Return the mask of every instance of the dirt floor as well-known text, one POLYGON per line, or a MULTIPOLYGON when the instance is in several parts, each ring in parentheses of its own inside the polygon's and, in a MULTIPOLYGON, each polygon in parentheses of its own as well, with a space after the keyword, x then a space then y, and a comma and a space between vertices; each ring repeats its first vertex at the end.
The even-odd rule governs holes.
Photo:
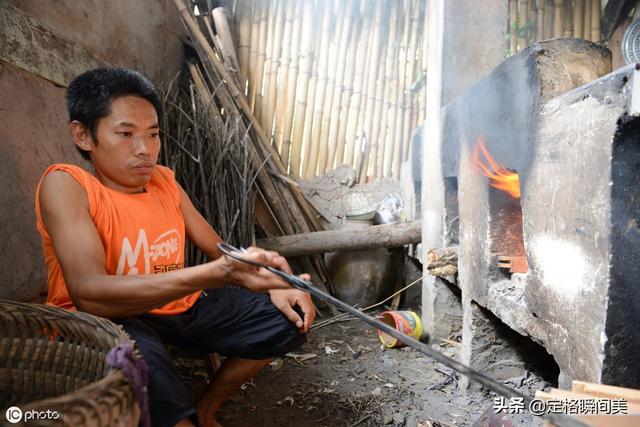
MULTIPOLYGON (((410 348, 394 349, 383 349, 375 331, 360 321, 348 320, 313 330, 308 335, 308 342, 295 352, 275 361, 251 382, 247 384, 223 406, 218 419, 225 427, 258 426, 376 426, 380 425, 425 427, 430 426, 472 426, 487 410, 491 411, 495 394, 475 384, 463 394, 456 377, 451 370, 410 348)), ((202 391, 207 379, 203 361, 179 359, 178 365, 186 380, 191 382, 195 397, 202 391)), ((525 376, 508 380, 504 383, 532 396, 537 389, 547 389, 550 385, 529 371, 525 376)), ((514 426, 542 426, 541 419, 526 415, 508 415, 514 426)), ((454 341, 442 341, 431 345, 450 356, 456 356, 460 345, 454 341)))

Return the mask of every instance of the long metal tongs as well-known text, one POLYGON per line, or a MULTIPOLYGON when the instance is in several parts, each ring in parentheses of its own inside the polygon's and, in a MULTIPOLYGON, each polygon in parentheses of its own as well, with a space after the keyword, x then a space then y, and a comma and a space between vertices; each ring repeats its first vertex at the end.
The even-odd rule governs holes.
MULTIPOLYGON (((354 308, 340 300, 315 287, 309 282, 270 266, 242 257, 246 250, 236 248, 226 243, 222 242, 217 245, 223 254, 239 261, 258 267, 264 268, 287 282, 295 288, 302 290, 356 317, 366 323, 378 329, 395 338, 404 344, 411 347, 461 374, 503 396, 509 398, 513 397, 522 398, 527 407, 533 399, 529 396, 498 382, 471 368, 451 358, 421 342, 370 316, 354 308)), ((574 417, 562 414, 543 414, 542 418, 549 420, 559 427, 588 427, 588 425, 574 417)))

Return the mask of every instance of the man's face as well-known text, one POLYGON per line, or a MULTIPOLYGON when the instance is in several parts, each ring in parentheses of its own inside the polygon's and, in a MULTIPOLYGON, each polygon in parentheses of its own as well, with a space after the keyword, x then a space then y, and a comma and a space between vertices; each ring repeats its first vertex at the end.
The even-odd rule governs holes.
POLYGON ((91 144, 90 154, 98 177, 104 185, 122 192, 133 193, 141 192, 151 177, 159 154, 160 146, 158 118, 155 109, 151 103, 144 99, 136 96, 122 96, 111 101, 110 114, 98 121, 96 133, 98 144, 91 144))

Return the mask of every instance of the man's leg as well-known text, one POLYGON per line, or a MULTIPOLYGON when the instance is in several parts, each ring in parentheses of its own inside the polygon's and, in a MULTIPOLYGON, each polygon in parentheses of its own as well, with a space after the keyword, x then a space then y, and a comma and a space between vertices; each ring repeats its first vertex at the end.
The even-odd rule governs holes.
POLYGON ((146 323, 136 318, 129 318, 114 321, 122 326, 125 331, 136 343, 148 367, 149 373, 149 382, 147 388, 149 398, 151 419, 153 427, 172 427, 176 426, 185 427, 198 425, 197 413, 192 401, 191 390, 181 379, 173 362, 157 332, 146 323))
POLYGON ((227 357, 213 380, 197 403, 197 408, 200 420, 204 426, 217 424, 208 424, 227 397, 237 390, 240 386, 258 373, 274 358, 292 350, 304 342, 304 335, 272 304, 268 295, 254 293, 238 288, 207 289, 207 296, 201 299, 183 319, 189 318, 186 335, 199 337, 196 344, 203 353, 217 352, 227 357))
POLYGON ((198 400, 196 407, 199 419, 204 427, 217 424, 208 424, 209 420, 215 422, 215 415, 225 400, 245 383, 256 375, 271 362, 272 358, 259 360, 245 359, 237 357, 231 357, 225 359, 211 382, 198 400))

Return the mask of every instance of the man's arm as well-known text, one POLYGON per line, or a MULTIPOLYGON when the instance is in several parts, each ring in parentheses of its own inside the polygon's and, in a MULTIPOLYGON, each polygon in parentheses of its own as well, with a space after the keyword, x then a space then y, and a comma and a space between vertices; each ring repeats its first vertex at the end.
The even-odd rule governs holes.
MULTIPOLYGON (((105 251, 89 212, 89 206, 86 193, 79 183, 65 172, 55 171, 44 177, 39 194, 42 219, 52 241, 56 256, 61 266, 69 294, 76 307, 80 310, 108 318, 128 317, 143 313, 198 290, 233 283, 261 293, 272 288, 289 288, 288 284, 265 269, 259 269, 223 256, 212 262, 166 273, 124 276, 106 274, 105 269, 105 251)), ((253 248, 243 256, 281 268, 275 253, 253 248)))
MULTIPOLYGON (((197 210, 184 190, 180 187, 181 198, 180 207, 185 221, 186 233, 189 238, 199 248, 208 255, 210 259, 217 259, 221 254, 216 244, 222 240, 211 226, 197 210)), ((269 293, 273 304, 294 324, 302 331, 307 331, 315 318, 315 308, 308 293, 295 289, 271 289, 269 293), (303 319, 292 307, 298 305, 303 313, 303 319)), ((276 255, 274 262, 278 264, 280 269, 288 273, 293 274, 284 256, 276 255)), ((307 275, 302 275, 304 281, 311 278, 307 275)))
POLYGON ((178 185, 180 192, 180 207, 185 223, 186 234, 189 239, 212 260, 218 259, 222 254, 217 247, 217 243, 222 242, 222 238, 218 234, 194 206, 189 197, 181 186, 178 185))

